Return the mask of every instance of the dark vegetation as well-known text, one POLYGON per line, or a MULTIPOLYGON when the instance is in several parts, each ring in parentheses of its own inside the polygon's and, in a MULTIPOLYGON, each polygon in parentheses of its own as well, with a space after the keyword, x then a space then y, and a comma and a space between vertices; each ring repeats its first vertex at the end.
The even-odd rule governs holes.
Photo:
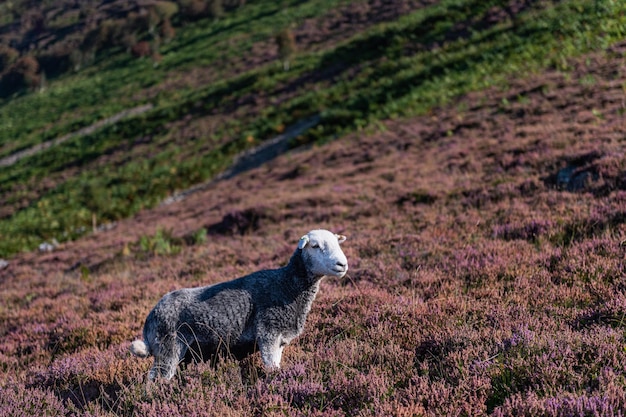
POLYGON ((243 5, 245 0, 186 0, 172 1, 152 0, 137 2, 125 0, 104 1, 100 0, 87 0, 83 1, 63 0, 40 2, 25 0, 16 0, 1 4, 2 17, 0 21, 0 97, 7 97, 25 88, 33 90, 44 87, 46 77, 53 77, 94 64, 98 55, 105 54, 113 50, 128 50, 136 57, 150 56, 158 61, 160 44, 170 42, 176 35, 175 26, 205 18, 221 18, 226 11, 231 11, 243 5))
POLYGON ((626 159, 624 155, 626 136, 626 11, 620 2, 563 2, 384 1, 363 2, 285 2, 279 5, 252 2, 183 24, 172 18, 175 37, 163 47, 159 63, 112 50, 78 72, 51 78, 44 93, 21 93, 2 102, 1 156, 68 133, 141 103, 153 103, 153 110, 96 130, 0 169, 2 209, 0 248, 9 261, 0 265, 0 415, 195 415, 600 416, 626 413, 626 159), (283 369, 266 375, 257 356, 188 364, 173 381, 145 389, 148 362, 130 356, 126 346, 139 335, 147 312, 165 292, 184 286, 206 285, 286 262, 301 234, 316 226, 348 235, 343 248, 351 264, 346 278, 325 280, 302 336, 285 350, 283 369), (297 137, 292 145, 310 144, 259 167, 203 185, 161 206, 162 198, 213 177, 228 167, 234 155, 282 132, 303 118, 320 114, 319 124, 297 137), (24 251, 54 237, 62 243, 51 252, 24 251), (280 54, 277 36, 295 38, 296 48, 280 54))

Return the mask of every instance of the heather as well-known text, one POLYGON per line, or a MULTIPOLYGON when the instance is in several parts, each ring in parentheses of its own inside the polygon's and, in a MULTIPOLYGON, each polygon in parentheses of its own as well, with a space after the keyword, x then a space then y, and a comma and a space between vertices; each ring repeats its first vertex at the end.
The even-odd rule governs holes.
POLYGON ((481 415, 508 416, 623 416, 626 409, 626 283, 625 279, 626 227, 624 80, 626 48, 623 42, 567 62, 569 71, 547 70, 528 77, 506 79, 506 86, 470 93, 423 116, 387 121, 377 129, 352 133, 330 142, 293 151, 250 171, 200 187, 169 204, 163 204, 48 251, 16 254, 0 272, 0 370, 0 415, 179 416, 183 415, 398 416, 481 415), (175 288, 211 284, 263 268, 278 267, 287 261, 300 236, 313 227, 324 227, 349 236, 343 247, 351 267, 346 278, 324 280, 302 335, 285 349, 281 371, 267 373, 256 354, 239 361, 228 356, 184 365, 172 381, 146 386, 150 361, 132 357, 127 350, 129 342, 140 335, 145 316, 161 295, 175 288))

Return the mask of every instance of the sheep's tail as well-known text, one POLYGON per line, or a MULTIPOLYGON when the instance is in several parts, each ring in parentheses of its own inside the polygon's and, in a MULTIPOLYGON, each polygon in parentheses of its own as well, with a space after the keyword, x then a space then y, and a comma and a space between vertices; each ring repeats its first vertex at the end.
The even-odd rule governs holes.
POLYGON ((150 353, 150 352, 147 346, 144 341, 140 340, 136 340, 131 343, 131 344, 129 348, 130 352, 136 356, 143 358, 149 357, 150 353))

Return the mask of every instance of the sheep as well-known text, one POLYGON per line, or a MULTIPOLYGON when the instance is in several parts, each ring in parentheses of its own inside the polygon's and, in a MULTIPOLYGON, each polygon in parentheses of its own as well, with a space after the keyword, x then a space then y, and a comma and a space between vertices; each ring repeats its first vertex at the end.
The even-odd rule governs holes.
POLYGON ((143 340, 136 340, 130 344, 130 352, 139 357, 154 356, 154 362, 148 376, 150 381, 160 376, 170 380, 175 375, 178 365, 185 357, 188 350, 193 353, 196 346, 210 353, 241 351, 250 352, 259 351, 265 368, 270 371, 279 368, 284 347, 302 332, 313 301, 318 291, 321 279, 327 276, 343 277, 348 271, 347 259, 339 245, 346 240, 345 236, 332 233, 326 230, 312 230, 301 238, 287 265, 278 269, 260 271, 229 281, 209 286, 176 290, 165 295, 156 305, 148 315, 143 328, 143 340))

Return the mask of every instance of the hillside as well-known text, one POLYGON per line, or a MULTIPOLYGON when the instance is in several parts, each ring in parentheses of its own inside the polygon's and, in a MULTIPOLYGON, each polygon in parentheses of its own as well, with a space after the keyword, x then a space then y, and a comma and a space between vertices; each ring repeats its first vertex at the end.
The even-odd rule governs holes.
POLYGON ((147 111, 66 141, 0 169, 2 199, 0 288, 0 415, 95 416, 476 416, 609 416, 626 414, 626 100, 626 9, 618 2, 505 2, 514 19, 500 3, 473 9, 480 1, 291 2, 299 48, 286 72, 273 42, 276 23, 292 21, 264 2, 249 2, 221 21, 201 19, 180 30, 160 65, 115 54, 86 70, 52 80, 46 93, 26 93, 3 102, 0 158, 73 132, 142 104, 153 105, 147 111), (282 370, 267 374, 257 354, 239 362, 231 358, 186 365, 172 381, 145 387, 150 361, 130 356, 127 345, 140 335, 146 315, 162 295, 176 288, 205 285, 285 264, 303 233, 320 226, 349 236, 343 247, 351 268, 346 278, 324 280, 302 335, 285 349, 282 370), (244 172, 228 171, 235 156, 303 123, 319 123, 294 139, 290 151, 244 172), (229 66, 208 65, 211 54, 228 43, 234 50, 229 66), (50 252, 27 250, 53 238, 61 243, 50 252), (391 3, 404 7, 402 16, 380 13, 391 3), (193 62, 183 44, 204 45, 193 62), (243 47, 258 54, 237 55, 243 47))
POLYGON ((159 45, 158 58, 136 58, 118 47, 100 52, 91 65, 50 79, 42 91, 18 94, 0 101, 0 159, 71 135, 71 139, 7 166, 0 166, 0 256, 4 258, 55 240, 61 242, 78 238, 95 227, 107 225, 155 205, 177 192, 215 177, 230 165, 237 154, 271 138, 303 120, 319 117, 320 123, 294 140, 292 145, 322 143, 361 129, 375 129, 385 120, 426 114, 466 93, 494 86, 506 89, 508 80, 547 68, 569 72, 569 57, 594 50, 604 50, 623 37, 626 17, 623 2, 574 0, 551 3, 526 0, 452 0, 430 1, 396 0, 313 0, 304 2, 292 1, 281 2, 251 1, 217 19, 204 18, 179 26, 175 37, 159 45), (151 109, 82 135, 72 135, 138 107, 151 109))
POLYGON ((546 71, 522 80, 509 80, 508 88, 472 93, 425 116, 387 123, 377 132, 352 134, 340 140, 289 153, 259 168, 211 184, 177 202, 141 212, 107 230, 61 245, 55 252, 19 254, 0 274, 2 283, 0 363, 5 375, 1 383, 0 408, 6 416, 25 410, 40 415, 472 415, 522 416, 616 415, 626 409, 624 329, 626 202, 624 91, 626 43, 570 61, 570 72, 546 71), (128 341, 139 335, 145 315, 162 294, 175 288, 208 284, 286 262, 301 233, 320 225, 350 236, 344 247, 351 269, 346 279, 324 281, 303 335, 285 350, 283 369, 266 376, 256 355, 241 363, 232 360, 188 365, 173 381, 143 392, 148 363, 127 354, 128 341))

